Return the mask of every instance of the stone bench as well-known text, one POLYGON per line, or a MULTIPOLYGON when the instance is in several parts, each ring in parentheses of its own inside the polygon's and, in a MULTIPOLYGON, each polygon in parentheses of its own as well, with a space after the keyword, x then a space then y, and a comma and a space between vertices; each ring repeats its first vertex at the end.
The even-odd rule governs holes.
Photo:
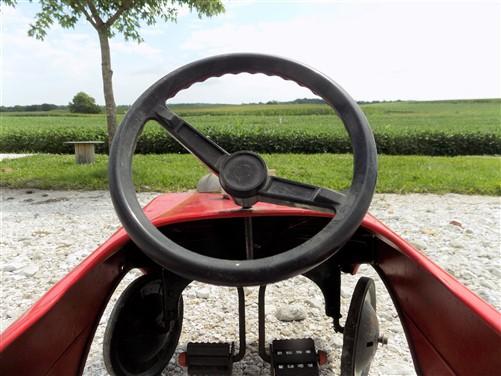
POLYGON ((75 159, 77 164, 89 164, 95 162, 95 145, 105 143, 102 141, 69 141, 63 143, 68 144, 73 144, 75 148, 75 159))

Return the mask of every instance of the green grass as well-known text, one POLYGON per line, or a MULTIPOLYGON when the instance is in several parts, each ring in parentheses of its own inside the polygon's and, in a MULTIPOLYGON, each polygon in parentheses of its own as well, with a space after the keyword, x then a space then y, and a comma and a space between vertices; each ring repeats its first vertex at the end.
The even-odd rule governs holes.
MULTIPOLYGON (((410 193, 450 193, 493 195, 501 195, 501 157, 480 157, 472 156, 448 157, 399 156, 379 156, 379 175, 377 192, 410 193)), ((107 189, 107 156, 98 155, 96 163, 91 165, 76 165, 73 156, 65 155, 38 155, 14 160, 5 160, 0 162, 0 186, 15 188, 68 189, 86 190, 107 189)), ((319 154, 300 155, 296 154, 274 154, 263 156, 270 168, 274 168, 280 176, 335 189, 344 189, 350 184, 352 164, 351 155, 319 154)), ((134 177, 137 189, 141 191, 181 191, 194 188, 199 178, 206 173, 206 169, 193 157, 189 155, 165 154, 167 155, 136 155, 134 161, 134 177)))

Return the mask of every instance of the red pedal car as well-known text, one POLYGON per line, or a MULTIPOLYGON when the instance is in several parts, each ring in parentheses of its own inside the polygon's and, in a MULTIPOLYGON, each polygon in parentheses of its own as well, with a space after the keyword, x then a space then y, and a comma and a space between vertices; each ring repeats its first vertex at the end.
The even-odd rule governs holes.
POLYGON ((110 190, 115 208, 123 227, 43 296, 32 308, 6 329, 1 338, 0 375, 81 375, 100 318, 114 290, 129 270, 139 268, 145 273, 127 287, 114 307, 105 333, 104 356, 107 369, 112 375, 157 375, 163 371, 177 347, 183 320, 183 290, 193 281, 234 287, 238 289, 240 326, 237 350, 234 343, 189 343, 178 359, 189 375, 231 375, 233 364, 243 358, 246 351, 244 286, 259 286, 259 356, 271 364, 272 375, 319 375, 319 366, 328 361, 311 338, 265 341, 265 285, 303 274, 321 288, 325 301, 325 313, 333 320, 333 330, 343 334, 341 375, 367 375, 379 342, 385 342, 379 331, 373 279, 362 277, 356 286, 344 326, 340 322, 340 273, 356 273, 359 265, 370 264, 378 273, 393 301, 404 329, 417 373, 427 375, 495 375, 501 372, 501 314, 494 309, 367 212, 376 185, 377 159, 374 138, 366 119, 359 107, 336 83, 313 69, 287 59, 257 54, 231 54, 200 60, 173 71, 148 89, 129 110, 115 137, 110 155, 110 190), (262 157, 248 150, 229 154, 170 110, 164 103, 179 91, 208 78, 244 72, 275 75, 309 88, 337 112, 351 138, 354 160, 354 169, 351 188, 340 192, 270 176, 262 157), (143 209, 139 206, 132 181, 131 164, 137 138, 147 120, 156 120, 174 138, 218 175, 223 193, 173 193, 159 196, 143 209))

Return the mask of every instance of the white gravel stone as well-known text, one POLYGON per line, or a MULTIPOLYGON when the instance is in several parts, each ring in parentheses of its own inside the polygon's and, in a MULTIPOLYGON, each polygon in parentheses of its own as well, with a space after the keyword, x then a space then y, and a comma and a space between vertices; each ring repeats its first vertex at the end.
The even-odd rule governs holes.
POLYGON ((202 299, 206 299, 210 297, 210 289, 208 288, 201 288, 196 291, 196 295, 197 297, 202 299))
POLYGON ((2 271, 10 272, 14 272, 22 268, 26 265, 26 260, 21 260, 20 258, 16 258, 14 259, 9 261, 8 259, 6 263, 2 263, 1 270, 2 271))
POLYGON ((19 275, 20 274, 26 277, 31 277, 35 275, 38 271, 39 269, 37 265, 32 264, 28 264, 19 271, 19 275))
POLYGON ((32 155, 33 154, 24 154, 6 153, 2 153, 4 154, 0 154, 0 161, 6 159, 14 159, 21 158, 32 155))
MULTIPOLYGON (((1 330, 9 325, 53 285, 115 231, 120 226, 113 210, 108 192, 71 192, 3 189, 1 200, 0 276, 2 283, 0 294, 1 330)), ((385 194, 375 196, 371 210, 380 220, 411 243, 418 245, 425 254, 498 309, 501 308, 500 289, 501 197, 446 195, 403 195, 385 194)), ((322 293, 312 282, 302 276, 268 286, 266 298, 267 339, 312 337, 318 348, 327 351, 330 361, 321 371, 322 376, 338 375, 342 344, 342 335, 333 333, 331 320, 324 315, 322 293), (306 316, 303 321, 283 322, 274 317, 275 308, 290 305, 300 301, 306 316)), ((235 289, 209 286, 194 282, 184 292, 185 316, 178 352, 183 351, 189 341, 238 341, 237 293, 235 289)), ((360 274, 376 279, 381 332, 389 337, 389 345, 378 349, 371 370, 371 375, 415 375, 405 336, 390 298, 374 270, 369 266, 363 264, 357 276, 342 275, 342 313, 346 315, 353 289, 360 274)), ((257 288, 246 288, 247 355, 234 369, 234 375, 270 375, 270 367, 259 359, 257 344, 257 288)), ((102 357, 103 333, 113 305, 120 293, 139 273, 131 272, 120 285, 105 312, 97 330, 84 373, 86 375, 106 375, 102 357)), ((175 364, 175 356, 163 374, 168 375, 185 375, 185 371, 175 364)), ((144 204, 157 195, 153 193, 139 194, 140 203, 144 204)))
POLYGON ((291 305, 285 305, 279 308, 275 312, 275 316, 278 320, 286 322, 295 321, 301 321, 305 319, 306 315, 304 308, 302 306, 295 304, 291 305))
POLYGON ((346 287, 342 285, 341 292, 341 297, 347 299, 351 297, 352 291, 350 290, 346 287))
POLYGON ((307 299, 305 302, 309 307, 317 309, 321 309, 323 306, 323 300, 317 299, 307 299))

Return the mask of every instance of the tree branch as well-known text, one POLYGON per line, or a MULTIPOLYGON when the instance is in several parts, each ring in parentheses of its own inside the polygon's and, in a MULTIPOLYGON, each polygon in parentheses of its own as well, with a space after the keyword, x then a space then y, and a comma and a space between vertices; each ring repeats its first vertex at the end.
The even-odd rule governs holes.
POLYGON ((106 27, 110 27, 125 11, 129 10, 133 2, 133 0, 125 0, 122 5, 116 12, 116 13, 109 18, 105 23, 106 27))
POLYGON ((80 11, 94 28, 97 28, 97 24, 96 22, 89 13, 85 7, 86 6, 81 5, 80 2, 76 1, 70 3, 70 6, 76 10, 76 11, 80 11))
POLYGON ((95 6, 92 0, 87 0, 86 2, 91 12, 93 18, 96 24, 96 29, 98 29, 104 25, 104 23, 100 16, 98 11, 95 6))

